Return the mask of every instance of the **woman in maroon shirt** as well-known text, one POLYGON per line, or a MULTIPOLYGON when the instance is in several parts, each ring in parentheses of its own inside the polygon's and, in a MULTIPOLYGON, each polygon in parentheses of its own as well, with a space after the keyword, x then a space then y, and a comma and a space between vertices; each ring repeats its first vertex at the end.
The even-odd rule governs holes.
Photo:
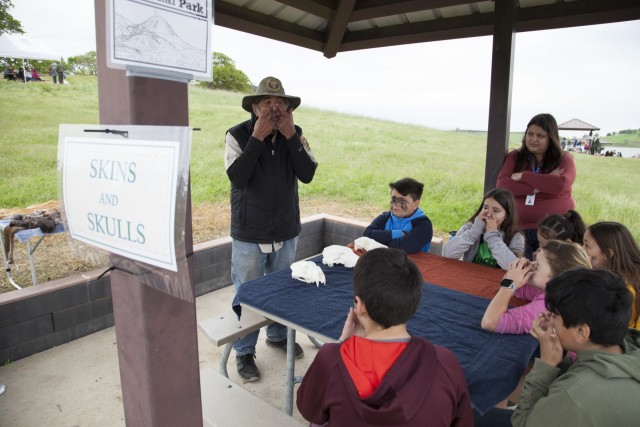
POLYGON ((508 153, 497 179, 497 187, 509 189, 515 198, 519 226, 526 236, 525 255, 530 260, 534 251, 538 248, 537 231, 537 222, 548 214, 560 214, 576 207, 572 195, 572 185, 576 176, 576 169, 572 156, 561 148, 557 122, 551 114, 538 114, 530 120, 520 148, 508 153))

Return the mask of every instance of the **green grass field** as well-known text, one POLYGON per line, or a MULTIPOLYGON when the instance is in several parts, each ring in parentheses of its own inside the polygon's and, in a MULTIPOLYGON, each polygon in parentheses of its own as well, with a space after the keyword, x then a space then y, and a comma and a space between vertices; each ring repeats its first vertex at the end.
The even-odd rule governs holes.
POLYGON ((640 147, 640 131, 634 133, 624 134, 620 134, 609 136, 602 137, 607 141, 611 142, 613 146, 620 147, 640 147))
MULTIPOLYGON (((308 108, 302 107, 296 111, 296 123, 302 126, 320 165, 312 184, 300 186, 301 196, 350 206, 355 209, 364 204, 378 206, 380 211, 388 208, 388 183, 408 175, 425 183, 425 191, 421 205, 430 217, 439 235, 458 228, 478 206, 482 198, 486 133, 442 131, 427 128, 308 108)), ((47 83, 22 84, 0 80, 0 208, 24 207, 57 198, 56 165, 59 123, 98 123, 98 93, 96 77, 70 76, 68 85, 54 85, 47 83)), ((191 158, 192 196, 193 203, 224 202, 229 198, 229 185, 223 165, 224 134, 226 129, 248 117, 240 106, 242 94, 215 91, 189 86, 190 126, 202 128, 201 132, 194 132, 191 158)), ((601 220, 612 220, 624 223, 630 228, 636 239, 640 240, 640 199, 637 194, 640 177, 640 161, 634 159, 588 156, 574 153, 578 171, 574 192, 577 208, 589 224, 601 220)), ((520 137, 516 134, 510 139, 516 147, 520 137)))

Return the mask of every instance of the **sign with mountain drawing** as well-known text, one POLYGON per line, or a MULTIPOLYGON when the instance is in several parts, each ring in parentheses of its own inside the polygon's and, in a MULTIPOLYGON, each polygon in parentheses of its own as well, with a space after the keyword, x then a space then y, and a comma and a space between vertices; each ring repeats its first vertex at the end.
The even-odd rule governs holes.
POLYGON ((146 72, 149 76, 161 78, 173 78, 211 80, 212 57, 211 52, 211 31, 213 15, 212 0, 111 0, 108 8, 107 19, 107 41, 110 67, 135 71, 140 75, 146 72))

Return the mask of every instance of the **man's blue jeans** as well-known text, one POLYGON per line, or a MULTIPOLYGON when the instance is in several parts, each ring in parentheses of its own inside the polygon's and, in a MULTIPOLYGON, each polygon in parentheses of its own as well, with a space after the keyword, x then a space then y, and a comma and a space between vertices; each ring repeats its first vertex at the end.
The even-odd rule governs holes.
MULTIPOLYGON (((294 262, 298 237, 283 242, 283 246, 278 251, 269 253, 262 253, 258 244, 245 242, 232 239, 232 252, 231 277, 236 294, 240 285, 269 273, 288 268, 294 262)), ((255 354, 255 347, 259 334, 258 330, 234 341, 233 347, 236 352, 236 356, 242 356, 248 354, 255 354)), ((287 339, 287 327, 277 323, 272 323, 266 327, 267 338, 272 341, 277 342, 287 339)))

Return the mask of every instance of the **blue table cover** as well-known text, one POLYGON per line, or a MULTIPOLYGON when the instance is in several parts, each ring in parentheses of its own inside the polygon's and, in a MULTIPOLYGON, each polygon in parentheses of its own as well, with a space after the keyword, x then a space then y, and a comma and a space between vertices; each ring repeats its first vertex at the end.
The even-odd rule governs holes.
MULTIPOLYGON (((417 312, 407 326, 412 335, 423 337, 454 352, 461 364, 466 378, 473 405, 482 414, 507 397, 516 387, 538 345, 537 341, 528 335, 503 335, 482 330, 480 324, 489 300, 438 286, 433 284, 424 283, 421 302, 417 312)), ((323 269, 326 279, 326 285, 307 284, 292 278, 289 268, 243 284, 238 291, 239 303, 249 305, 308 329, 338 340, 349 309, 353 305, 352 270, 341 266, 329 267, 321 263, 321 256, 311 259, 323 269)))
MULTIPOLYGON (((16 233, 15 236, 21 244, 25 242, 33 237, 35 237, 61 233, 65 231, 63 224, 57 224, 54 230, 50 233, 45 233, 39 228, 28 229, 22 230, 16 233)), ((0 220, 0 230, 3 230, 11 224, 11 220, 0 220)))

